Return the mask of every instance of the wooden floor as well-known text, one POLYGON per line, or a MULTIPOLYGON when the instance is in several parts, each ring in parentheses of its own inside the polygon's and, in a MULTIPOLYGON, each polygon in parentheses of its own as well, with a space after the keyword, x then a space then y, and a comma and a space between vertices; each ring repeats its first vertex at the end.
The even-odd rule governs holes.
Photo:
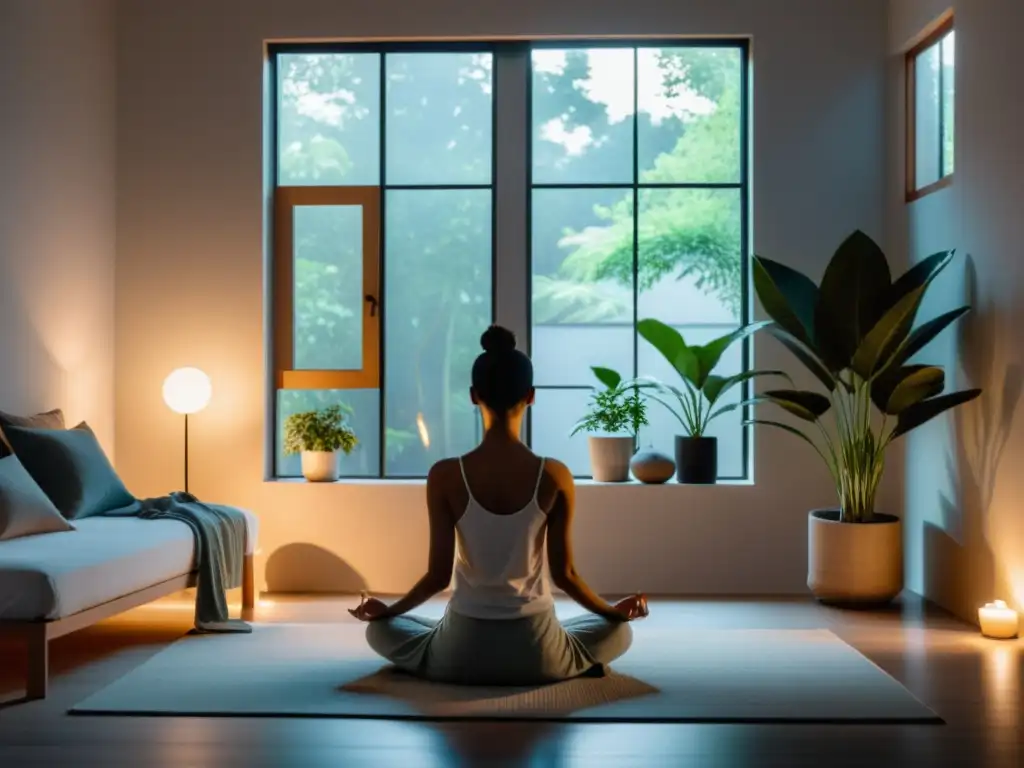
MULTIPOLYGON (((184 633, 191 624, 191 604, 174 597, 57 641, 51 650, 54 681, 47 701, 18 703, 23 650, 12 643, 0 644, 0 717, 0 767, 57 766, 175 768, 217 766, 331 768, 501 765, 541 767, 666 766, 789 768, 815 767, 1016 768, 1024 766, 1022 723, 1022 643, 983 640, 975 630, 913 600, 886 612, 842 612, 802 600, 652 600, 650 624, 680 628, 828 628, 889 672, 947 721, 945 725, 836 726, 511 724, 459 723, 439 724, 341 720, 87 717, 66 715, 67 708, 128 672, 184 633)), ((350 599, 264 598, 257 611, 257 621, 352 621, 345 611, 350 599)))

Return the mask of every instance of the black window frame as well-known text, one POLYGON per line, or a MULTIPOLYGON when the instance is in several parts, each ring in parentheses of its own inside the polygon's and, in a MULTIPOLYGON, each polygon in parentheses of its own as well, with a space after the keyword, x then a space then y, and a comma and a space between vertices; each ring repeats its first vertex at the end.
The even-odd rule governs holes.
MULTIPOLYGON (((386 63, 388 54, 429 53, 490 53, 496 61, 501 54, 546 49, 632 48, 634 52, 633 182, 628 184, 535 184, 533 180, 532 66, 528 66, 525 115, 527 138, 524 153, 527 165, 525 262, 531 287, 526 304, 527 334, 524 347, 529 354, 533 342, 532 271, 532 196, 535 189, 633 189, 634 222, 638 214, 637 205, 641 189, 734 189, 741 193, 741 315, 738 328, 752 320, 750 264, 752 253, 751 212, 750 39, 742 37, 722 38, 625 37, 592 39, 571 37, 530 40, 343 42, 270 42, 266 47, 270 97, 266 106, 269 147, 266 170, 272 199, 279 187, 278 56, 288 54, 380 54, 380 82, 379 287, 377 310, 380 314, 379 375, 378 471, 376 475, 342 475, 340 481, 396 481, 425 479, 426 475, 389 475, 386 471, 386 301, 387 266, 386 249, 386 197, 389 190, 491 189, 491 321, 495 323, 498 300, 497 262, 498 180, 497 172, 498 92, 497 66, 492 69, 491 162, 491 184, 388 185, 386 165, 387 153, 386 63), (643 183, 639 182, 638 81, 637 57, 639 48, 738 48, 741 60, 740 118, 740 179, 734 183, 643 183)), ((275 376, 271 384, 270 475, 277 480, 299 476, 278 474, 276 456, 280 424, 275 376)), ((633 246, 633 300, 634 373, 638 364, 638 227, 634 223, 633 246)), ((740 476, 718 476, 721 482, 753 480, 750 426, 741 427, 743 470, 740 476)), ((752 338, 741 340, 741 370, 749 370, 752 362, 752 338)), ((591 390, 590 385, 566 386, 537 386, 538 390, 591 390)), ((269 344, 274 345, 277 323, 271 309, 269 344)), ((526 443, 530 446, 532 435, 532 412, 525 421, 526 443)), ((748 380, 741 385, 741 399, 749 399, 752 386, 748 380)), ((273 216, 268 224, 269 243, 274 244, 273 216)), ((272 292, 277 284, 271 275, 266 284, 272 292)), ((744 422, 749 414, 749 406, 743 406, 744 422)), ((577 475, 577 479, 592 479, 592 475, 577 475)))

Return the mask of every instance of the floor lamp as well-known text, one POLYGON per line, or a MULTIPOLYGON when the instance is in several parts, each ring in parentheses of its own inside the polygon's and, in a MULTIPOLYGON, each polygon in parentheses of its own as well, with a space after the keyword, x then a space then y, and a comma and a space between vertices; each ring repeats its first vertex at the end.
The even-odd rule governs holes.
POLYGON ((188 426, 188 415, 202 411, 209 403, 212 393, 212 386, 209 377, 201 370, 191 367, 176 369, 165 380, 163 386, 163 398, 168 407, 175 412, 184 415, 184 492, 189 493, 188 426))

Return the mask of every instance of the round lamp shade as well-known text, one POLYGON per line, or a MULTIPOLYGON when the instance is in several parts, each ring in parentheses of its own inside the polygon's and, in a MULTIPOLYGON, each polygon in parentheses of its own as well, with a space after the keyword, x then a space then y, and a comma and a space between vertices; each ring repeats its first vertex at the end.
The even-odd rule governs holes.
POLYGON ((166 404, 174 411, 181 414, 192 414, 203 410, 209 402, 212 394, 212 386, 209 377, 201 370, 191 367, 174 370, 165 380, 163 386, 163 397, 166 404))

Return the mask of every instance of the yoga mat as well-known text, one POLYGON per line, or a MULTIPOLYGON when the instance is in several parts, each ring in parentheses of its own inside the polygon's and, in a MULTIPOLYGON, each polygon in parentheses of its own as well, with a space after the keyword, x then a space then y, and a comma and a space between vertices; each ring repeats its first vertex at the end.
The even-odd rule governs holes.
POLYGON ((185 637, 103 690, 82 701, 70 711, 77 714, 312 717, 448 720, 457 719, 641 722, 760 723, 785 722, 824 723, 941 723, 940 719, 893 678, 827 630, 691 630, 636 624, 632 649, 614 665, 609 677, 580 679, 544 686, 509 688, 444 685, 422 681, 391 669, 366 646, 363 625, 343 624, 256 624, 252 635, 202 635, 185 637))

